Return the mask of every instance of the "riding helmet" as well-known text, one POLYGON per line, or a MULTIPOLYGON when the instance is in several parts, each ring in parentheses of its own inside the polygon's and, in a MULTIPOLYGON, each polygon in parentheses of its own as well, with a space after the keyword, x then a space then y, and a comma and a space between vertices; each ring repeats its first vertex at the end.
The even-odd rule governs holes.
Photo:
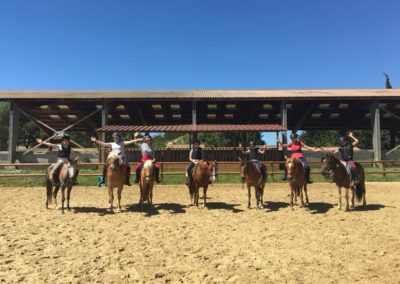
POLYGON ((254 141, 250 141, 249 144, 250 148, 252 146, 256 146, 255 145, 254 141))
POLYGON ((192 144, 201 144, 199 139, 194 139, 192 142, 192 144))
POLYGON ((152 137, 149 135, 145 137, 144 140, 145 141, 152 141, 152 137))
POLYGON ((290 136, 291 139, 297 139, 298 137, 299 136, 295 133, 292 133, 290 136))
POLYGON ((65 132, 62 138, 62 140, 70 140, 70 136, 67 134, 65 132))
POLYGON ((120 134, 118 132, 114 132, 112 135, 112 137, 116 137, 121 138, 120 134))

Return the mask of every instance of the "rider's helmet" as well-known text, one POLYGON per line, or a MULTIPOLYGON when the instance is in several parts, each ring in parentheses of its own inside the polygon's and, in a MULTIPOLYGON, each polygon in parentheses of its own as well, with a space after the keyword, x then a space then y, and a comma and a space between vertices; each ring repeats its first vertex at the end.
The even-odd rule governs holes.
POLYGON ((112 135, 113 139, 114 137, 118 137, 120 140, 121 137, 119 133, 118 132, 114 132, 112 135))
POLYGON ((348 136, 341 136, 340 139, 339 138, 341 144, 347 144, 345 143, 350 142, 350 140, 348 136))
POLYGON ((254 147, 255 145, 254 141, 250 141, 249 144, 250 147, 254 147))
POLYGON ((291 139, 297 139, 298 137, 299 136, 295 133, 292 133, 290 136, 291 139))
POLYGON ((152 141, 152 137, 150 135, 146 135, 148 136, 145 136, 144 140, 145 142, 152 141))
POLYGON ((62 138, 62 140, 66 140, 70 141, 70 136, 69 135, 65 133, 62 138))
POLYGON ((198 144, 200 145, 200 140, 198 139, 193 139, 192 143, 193 145, 198 144))

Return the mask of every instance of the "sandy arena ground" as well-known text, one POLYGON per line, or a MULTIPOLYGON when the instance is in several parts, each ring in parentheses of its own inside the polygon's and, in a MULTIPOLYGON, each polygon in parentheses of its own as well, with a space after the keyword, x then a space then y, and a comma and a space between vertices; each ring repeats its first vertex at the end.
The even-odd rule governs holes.
POLYGON ((312 184, 309 190, 310 204, 308 208, 288 207, 288 186, 284 184, 268 184, 264 195, 265 209, 246 209, 247 191, 241 189, 240 185, 216 185, 209 190, 209 209, 199 209, 188 205, 188 194, 185 186, 155 186, 154 207, 144 212, 137 207, 138 195, 138 186, 126 187, 123 192, 123 212, 110 215, 107 210, 108 195, 105 188, 87 187, 77 187, 73 189, 71 203, 74 210, 63 215, 56 209, 46 210, 44 188, 0 188, 1 215, 0 224, 0 283, 166 283, 272 283, 276 282, 307 283, 400 283, 400 183, 367 183, 367 207, 349 212, 340 211, 336 208, 337 192, 333 184, 312 184))

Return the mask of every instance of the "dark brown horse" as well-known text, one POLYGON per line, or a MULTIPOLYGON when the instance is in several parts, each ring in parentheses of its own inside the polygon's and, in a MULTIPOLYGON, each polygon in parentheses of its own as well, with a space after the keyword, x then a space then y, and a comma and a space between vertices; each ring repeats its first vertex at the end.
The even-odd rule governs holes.
POLYGON ((257 204, 257 208, 263 208, 264 206, 263 202, 263 198, 265 183, 265 179, 263 179, 261 174, 257 169, 256 165, 252 161, 244 160, 242 162, 243 172, 245 179, 245 183, 247 187, 248 191, 248 208, 251 208, 251 187, 255 187, 255 195, 257 204))
POLYGON ((288 158, 285 164, 288 176, 288 182, 291 189, 291 195, 290 204, 293 208, 293 200, 294 198, 296 203, 297 197, 300 196, 301 202, 301 207, 305 206, 304 205, 303 194, 303 189, 305 196, 306 200, 306 204, 310 204, 309 203, 307 192, 307 183, 305 175, 305 171, 302 163, 300 159, 296 158, 288 158))
POLYGON ((338 209, 341 209, 342 205, 341 196, 341 189, 342 187, 346 189, 345 197, 346 199, 346 204, 345 211, 350 211, 349 202, 349 190, 350 188, 352 193, 351 204, 351 209, 355 208, 354 207, 354 198, 356 197, 358 202, 362 202, 363 206, 367 205, 366 204, 366 196, 365 179, 365 175, 364 170, 361 164, 355 162, 360 178, 359 183, 355 185, 351 180, 351 178, 348 173, 345 166, 337 159, 331 154, 327 154, 321 161, 322 165, 322 174, 325 178, 329 178, 335 182, 338 189, 339 197, 338 205, 338 209))
POLYGON ((123 187, 125 182, 126 174, 127 169, 125 164, 121 158, 118 152, 113 151, 108 154, 106 165, 106 178, 109 195, 109 199, 110 211, 113 212, 114 191, 113 193, 114 188, 117 188, 118 210, 119 212, 121 209, 121 199, 123 187))
POLYGON ((217 165, 216 161, 212 162, 204 160, 200 160, 195 166, 193 170, 192 177, 192 181, 189 185, 189 191, 191 203, 198 207, 199 201, 199 190, 202 186, 203 190, 203 207, 206 208, 207 190, 210 183, 213 185, 215 183, 217 174, 217 165))
POLYGON ((139 204, 141 205, 146 202, 147 202, 148 206, 152 204, 153 191, 154 183, 154 168, 153 164, 151 160, 146 160, 143 165, 140 175, 139 188, 140 186, 140 197, 139 204))
POLYGON ((46 208, 48 208, 48 205, 52 203, 52 198, 57 209, 57 195, 60 188, 61 188, 62 196, 61 201, 62 203, 61 212, 64 213, 65 191, 67 187, 67 210, 71 211, 70 210, 70 197, 72 188, 77 178, 79 172, 78 167, 79 158, 74 159, 76 160, 66 162, 59 167, 56 174, 57 174, 58 182, 56 183, 50 179, 50 173, 54 165, 52 165, 47 169, 46 180, 46 187, 47 195, 46 204, 46 208))

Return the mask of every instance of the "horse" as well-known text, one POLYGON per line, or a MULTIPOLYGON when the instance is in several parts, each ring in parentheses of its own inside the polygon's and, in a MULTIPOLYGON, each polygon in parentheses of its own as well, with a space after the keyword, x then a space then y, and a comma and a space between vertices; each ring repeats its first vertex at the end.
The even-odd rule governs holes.
POLYGON ((366 197, 365 178, 365 174, 364 169, 361 164, 355 162, 360 178, 359 183, 354 185, 347 171, 345 166, 336 158, 332 154, 328 154, 321 159, 322 166, 321 167, 321 174, 326 178, 331 178, 335 182, 338 189, 339 196, 338 209, 340 210, 342 206, 341 195, 341 189, 342 187, 346 189, 345 197, 346 199, 346 204, 345 211, 349 211, 350 209, 354 209, 354 198, 356 197, 358 202, 362 201, 362 205, 366 207, 366 197), (349 189, 351 189, 352 194, 351 203, 351 207, 349 207, 349 189))
POLYGON ((255 193, 257 205, 257 208, 264 208, 263 201, 263 197, 265 184, 266 180, 262 178, 261 174, 253 161, 245 160, 242 163, 244 176, 245 178, 245 183, 247 187, 248 191, 248 208, 251 208, 251 187, 255 187, 255 193))
POLYGON ((200 160, 195 166, 192 173, 192 179, 189 185, 188 184, 189 189, 190 199, 192 205, 196 205, 198 208, 199 202, 199 189, 203 187, 203 208, 206 208, 207 191, 209 184, 213 185, 215 183, 217 174, 217 162, 215 161, 211 162, 206 160, 200 160))
POLYGON ((296 202, 299 195, 301 199, 301 207, 305 206, 303 198, 303 189, 305 196, 306 200, 306 204, 310 204, 309 203, 307 192, 307 181, 305 175, 305 170, 303 165, 300 159, 295 157, 296 158, 287 158, 285 165, 287 171, 288 177, 288 181, 291 191, 290 205, 291 205, 293 209, 293 198, 296 202))
POLYGON ((147 202, 148 206, 152 204, 153 191, 154 183, 154 175, 155 173, 153 164, 151 160, 146 160, 143 164, 143 166, 141 170, 139 183, 140 191, 140 197, 139 204, 142 205, 143 203, 147 202))
POLYGON ((48 209, 48 205, 52 203, 53 198, 55 206, 57 209, 57 194, 61 186, 62 197, 61 201, 62 201, 61 213, 64 214, 65 190, 67 187, 67 210, 70 211, 70 197, 72 188, 76 181, 79 171, 78 166, 79 158, 74 159, 74 160, 66 162, 60 166, 56 173, 58 178, 58 182, 57 183, 50 179, 50 173, 54 164, 50 166, 47 170, 46 179, 46 190, 47 194, 46 205, 46 209, 48 209))
POLYGON ((111 151, 107 157, 106 168, 106 178, 109 195, 110 212, 113 212, 114 188, 117 188, 118 207, 118 211, 122 210, 121 209, 121 198, 123 187, 125 182, 126 174, 127 169, 125 164, 120 156, 118 151, 111 151))

